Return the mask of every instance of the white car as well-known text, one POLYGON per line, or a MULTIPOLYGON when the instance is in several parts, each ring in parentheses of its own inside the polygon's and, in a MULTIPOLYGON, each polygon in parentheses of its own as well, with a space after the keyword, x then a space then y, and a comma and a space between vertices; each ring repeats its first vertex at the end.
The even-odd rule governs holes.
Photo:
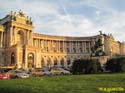
POLYGON ((49 70, 48 68, 42 68, 37 71, 39 71, 43 73, 43 74, 47 76, 51 76, 52 74, 49 70))
POLYGON ((49 76, 53 75, 51 74, 53 73, 47 70, 42 69, 41 71, 43 71, 41 72, 45 74, 43 75, 49 76))
POLYGON ((70 71, 66 70, 62 68, 58 68, 63 74, 67 74, 67 75, 71 74, 70 71))
POLYGON ((15 71, 18 78, 29 78, 29 74, 25 73, 27 72, 19 71, 15 71))
POLYGON ((67 75, 72 74, 70 72, 62 68, 56 67, 58 68, 52 68, 51 71, 53 74, 54 75, 67 75))

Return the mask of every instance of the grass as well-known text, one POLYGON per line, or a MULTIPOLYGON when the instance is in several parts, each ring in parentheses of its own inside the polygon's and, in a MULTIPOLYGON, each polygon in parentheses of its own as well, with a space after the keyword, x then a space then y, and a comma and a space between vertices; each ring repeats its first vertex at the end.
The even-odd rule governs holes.
MULTIPOLYGON (((60 76, 42 77, 32 77, 28 79, 21 79, 5 80, 1 80, 0 83, 0 93, 106 93, 105 91, 101 91, 98 89, 99 87, 106 88, 110 88, 125 87, 125 74, 94 74, 92 75, 76 75, 64 76, 60 76)), ((118 91, 116 92, 111 92, 114 93, 125 93, 125 91, 123 92, 118 91)), ((109 93, 108 91, 107 93, 109 93)))

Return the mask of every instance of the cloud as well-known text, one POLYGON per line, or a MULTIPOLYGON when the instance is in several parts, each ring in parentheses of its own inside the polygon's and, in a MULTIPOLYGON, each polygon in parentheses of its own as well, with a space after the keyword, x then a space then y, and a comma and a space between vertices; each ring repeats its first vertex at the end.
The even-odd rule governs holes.
POLYGON ((124 30, 125 28, 125 22, 124 17, 125 19, 125 13, 123 12, 118 13, 120 12, 117 12, 117 13, 113 15, 107 16, 108 17, 104 19, 106 20, 102 22, 100 26, 101 30, 102 29, 107 33, 112 33, 116 39, 116 40, 120 40, 121 41, 125 40, 124 36, 125 34, 124 30))
POLYGON ((86 18, 83 16, 78 16, 64 15, 60 15, 56 20, 49 22, 43 25, 43 29, 47 28, 45 29, 47 29, 48 26, 50 30, 51 27, 51 31, 49 32, 47 32, 47 34, 51 34, 53 33, 57 35, 61 35, 66 36, 64 35, 73 36, 86 36, 93 35, 97 34, 98 31, 95 31, 98 29, 92 29, 96 26, 95 23, 94 23, 90 20, 86 18), (69 19, 70 17, 70 21, 69 19))
POLYGON ((34 23, 34 31, 38 33, 48 34, 52 35, 75 36, 90 36, 98 34, 98 31, 101 30, 105 33, 112 33, 116 39, 117 40, 123 41, 125 33, 124 34, 125 24, 125 11, 124 6, 121 12, 117 10, 120 9, 121 9, 120 5, 118 6, 119 8, 117 9, 117 6, 115 6, 114 1, 115 0, 58 0, 31 0, 33 1, 27 0, 14 0, 10 2, 10 0, 0 0, 0 2, 3 2, 0 5, 0 14, 1 18, 5 16, 5 14, 8 14, 11 10, 15 11, 19 11, 21 8, 28 16, 32 17, 32 19, 34 23))

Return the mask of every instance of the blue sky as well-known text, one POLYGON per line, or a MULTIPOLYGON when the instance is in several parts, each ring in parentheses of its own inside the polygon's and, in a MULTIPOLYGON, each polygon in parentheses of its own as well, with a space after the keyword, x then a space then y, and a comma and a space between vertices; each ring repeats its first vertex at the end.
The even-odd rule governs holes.
POLYGON ((23 10, 26 15, 31 17, 34 23, 34 32, 45 34, 67 36, 88 36, 97 35, 99 30, 102 30, 102 32, 108 34, 108 33, 112 33, 114 36, 116 40, 125 41, 125 0, 0 0, 1 4, 0 2, 0 18, 3 18, 6 14, 10 13, 11 10, 14 11, 18 12, 20 9, 23 10))

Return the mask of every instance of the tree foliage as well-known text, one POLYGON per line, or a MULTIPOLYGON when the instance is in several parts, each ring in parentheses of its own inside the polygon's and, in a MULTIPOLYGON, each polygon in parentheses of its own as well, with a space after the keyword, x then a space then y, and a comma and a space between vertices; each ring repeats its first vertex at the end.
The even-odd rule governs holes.
POLYGON ((73 74, 87 74, 96 73, 100 71, 101 70, 101 66, 99 62, 97 60, 91 59, 92 60, 86 59, 78 59, 80 60, 76 60, 73 62, 72 69, 73 74))
POLYGON ((113 58, 109 60, 108 61, 106 64, 106 70, 108 70, 112 72, 125 72, 125 58, 113 58))

